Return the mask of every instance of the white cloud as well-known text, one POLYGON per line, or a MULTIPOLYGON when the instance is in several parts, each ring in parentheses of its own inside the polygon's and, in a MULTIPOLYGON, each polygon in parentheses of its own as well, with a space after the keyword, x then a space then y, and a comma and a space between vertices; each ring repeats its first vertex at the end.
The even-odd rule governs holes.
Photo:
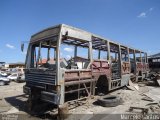
POLYGON ((15 46, 14 46, 10 44, 6 44, 6 48, 7 47, 11 49, 15 49, 15 46))
POLYGON ((146 13, 144 12, 140 13, 137 17, 142 18, 146 17, 146 13))
POLYGON ((140 18, 144 18, 148 16, 148 14, 150 14, 153 10, 155 8, 152 7, 150 8, 146 11, 140 13, 137 17, 140 18))
POLYGON ((73 52, 73 49, 71 48, 66 48, 68 47, 64 48, 64 51, 71 52, 73 52))
POLYGON ((151 11, 155 8, 150 8, 149 11, 151 11))

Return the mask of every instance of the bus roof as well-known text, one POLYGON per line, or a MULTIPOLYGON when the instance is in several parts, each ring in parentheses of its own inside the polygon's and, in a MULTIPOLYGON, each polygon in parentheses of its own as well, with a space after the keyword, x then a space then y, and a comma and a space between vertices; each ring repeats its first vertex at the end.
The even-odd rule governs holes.
POLYGON ((47 38, 48 39, 50 38, 51 39, 55 37, 56 36, 60 35, 60 34, 69 36, 69 37, 83 40, 87 41, 91 41, 92 39, 92 37, 99 38, 99 39, 107 41, 114 44, 119 45, 126 47, 129 47, 127 48, 132 49, 136 51, 143 52, 142 50, 135 49, 126 45, 124 45, 109 39, 107 39, 98 35, 91 33, 81 29, 74 27, 64 24, 58 24, 60 25, 53 26, 43 30, 31 36, 31 38, 30 42, 32 43, 37 41, 42 40, 47 38))

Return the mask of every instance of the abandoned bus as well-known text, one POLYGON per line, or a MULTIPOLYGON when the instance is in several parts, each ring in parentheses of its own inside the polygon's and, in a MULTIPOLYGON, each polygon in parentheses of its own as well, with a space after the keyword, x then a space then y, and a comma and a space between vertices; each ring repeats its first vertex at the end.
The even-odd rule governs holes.
POLYGON ((119 88, 128 84, 129 80, 131 79, 136 81, 142 79, 147 75, 148 69, 147 53, 109 40, 96 35, 77 28, 62 24, 54 26, 37 33, 32 36, 29 44, 26 59, 26 67, 25 72, 26 84, 23 89, 25 93, 29 95, 29 102, 31 106, 36 100, 40 100, 48 102, 58 106, 73 100, 79 100, 93 96, 101 93, 105 94, 109 91, 119 88))

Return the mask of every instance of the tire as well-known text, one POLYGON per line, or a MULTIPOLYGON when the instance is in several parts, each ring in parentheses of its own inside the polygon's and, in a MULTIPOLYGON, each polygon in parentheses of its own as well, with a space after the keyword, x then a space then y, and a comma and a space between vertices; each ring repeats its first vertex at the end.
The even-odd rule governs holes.
POLYGON ((108 96, 100 97, 102 98, 98 99, 98 102, 101 106, 106 107, 114 107, 120 105, 122 103, 122 99, 118 96, 110 95, 106 95, 108 96))
POLYGON ((5 85, 4 81, 0 81, 0 86, 1 86, 5 85))

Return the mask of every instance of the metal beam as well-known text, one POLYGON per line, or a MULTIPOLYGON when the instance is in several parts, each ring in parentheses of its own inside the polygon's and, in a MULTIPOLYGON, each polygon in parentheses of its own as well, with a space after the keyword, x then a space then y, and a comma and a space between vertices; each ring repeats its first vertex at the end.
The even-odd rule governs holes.
POLYGON ((118 53, 119 55, 119 59, 120 71, 121 75, 120 73, 122 79, 122 65, 121 58, 122 60, 121 55, 121 47, 119 43, 118 47, 119 51, 118 53))

